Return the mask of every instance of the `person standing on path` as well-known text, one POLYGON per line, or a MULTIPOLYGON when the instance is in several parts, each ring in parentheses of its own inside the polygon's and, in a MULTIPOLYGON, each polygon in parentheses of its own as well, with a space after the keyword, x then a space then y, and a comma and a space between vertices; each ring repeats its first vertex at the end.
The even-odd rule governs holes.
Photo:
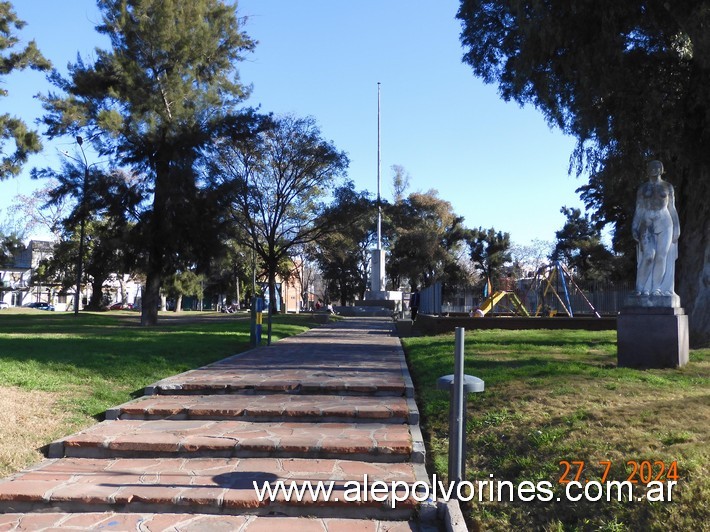
POLYGON ((416 287, 412 293, 411 292, 410 299, 410 306, 411 318, 412 322, 416 320, 417 315, 420 303, 420 296, 419 292, 416 287))

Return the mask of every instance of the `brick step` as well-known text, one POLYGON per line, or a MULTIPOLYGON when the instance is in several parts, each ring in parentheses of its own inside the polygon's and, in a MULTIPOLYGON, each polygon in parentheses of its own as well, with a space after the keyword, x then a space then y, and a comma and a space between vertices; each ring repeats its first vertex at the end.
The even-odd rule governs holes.
POLYGON ((128 513, 102 512, 100 513, 59 513, 11 514, 0 515, 0 530, 115 530, 119 531, 138 530, 153 532, 169 530, 191 531, 195 532, 209 530, 230 530, 244 532, 270 532, 287 529, 291 532, 346 532, 355 530, 359 532, 418 532, 422 529, 416 521, 386 521, 330 518, 326 519, 290 517, 231 516, 225 515, 128 513))
POLYGON ((187 395, 169 396, 155 395, 142 397, 106 411, 106 419, 169 419, 173 420, 190 419, 238 420, 257 421, 302 421, 407 423, 418 424, 418 412, 413 400, 402 397, 373 397, 297 395, 234 395, 187 395))
POLYGON ((36 467, 0 482, 0 513, 21 513, 54 511, 71 512, 125 512, 172 513, 176 512, 239 515, 281 515, 289 517, 335 517, 367 519, 412 519, 418 505, 412 496, 392 507, 391 501, 380 502, 373 500, 369 489, 376 480, 390 485, 396 481, 412 485, 416 482, 415 465, 407 463, 383 464, 356 461, 256 458, 243 459, 227 458, 128 458, 106 459, 64 458, 45 460, 36 467), (253 482, 259 486, 268 481, 271 485, 280 480, 287 482, 292 480, 302 487, 304 481, 335 481, 331 499, 327 502, 322 493, 316 498, 306 491, 302 501, 286 501, 283 493, 274 501, 259 501, 253 482), (367 499, 360 495, 360 501, 354 501, 353 481, 363 484, 366 475, 368 480, 367 499))
POLYGON ((316 373, 310 378, 303 377, 295 380, 284 380, 282 376, 271 371, 267 374, 262 372, 259 379, 235 379, 233 373, 221 371, 213 375, 205 374, 180 375, 176 378, 158 382, 145 388, 144 394, 178 395, 233 394, 249 393, 262 394, 291 394, 318 395, 331 394, 357 396, 412 396, 411 388, 406 387, 403 381, 393 383, 391 378, 371 378, 365 382, 357 381, 353 378, 348 379, 349 375, 341 375, 333 373, 316 373))
POLYGON ((209 365, 164 379, 146 388, 145 394, 199 394, 251 392, 261 394, 273 393, 358 395, 413 396, 413 387, 405 365, 399 339, 391 335, 391 323, 379 330, 351 331, 345 326, 326 330, 310 331, 295 338, 287 338, 278 342, 278 349, 263 347, 230 357, 209 365))
POLYGON ((244 421, 178 420, 120 420, 105 421, 50 445, 48 454, 49 458, 73 457, 92 458, 131 457, 231 457, 248 458, 261 457, 304 458, 337 458, 378 462, 398 462, 411 461, 420 463, 424 461, 423 442, 418 441, 414 444, 408 425, 400 424, 330 423, 256 423, 244 421))

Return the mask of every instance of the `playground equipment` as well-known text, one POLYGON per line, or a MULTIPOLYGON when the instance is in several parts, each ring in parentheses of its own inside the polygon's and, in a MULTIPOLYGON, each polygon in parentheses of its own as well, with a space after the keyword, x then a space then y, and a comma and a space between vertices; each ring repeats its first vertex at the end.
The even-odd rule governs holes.
POLYGON ((516 314, 523 316, 529 316, 529 313, 523 304, 514 292, 510 291, 498 290, 485 299, 479 308, 483 313, 484 315, 493 310, 493 308, 503 301, 506 298, 512 306, 516 314))
POLYGON ((601 317, 584 293, 576 283, 570 273, 564 265, 558 261, 539 269, 536 274, 534 282, 531 284, 525 299, 529 302, 533 300, 532 294, 538 295, 542 289, 542 295, 537 301, 535 316, 539 316, 542 314, 553 315, 553 311, 549 310, 550 306, 546 304, 550 296, 559 303, 566 314, 570 317, 574 317, 568 286, 568 282, 571 284, 586 303, 592 312, 597 318, 601 317))

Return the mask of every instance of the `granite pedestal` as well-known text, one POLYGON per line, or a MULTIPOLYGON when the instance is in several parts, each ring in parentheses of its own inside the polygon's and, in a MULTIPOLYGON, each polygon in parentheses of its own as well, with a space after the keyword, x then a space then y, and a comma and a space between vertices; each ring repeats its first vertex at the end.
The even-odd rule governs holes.
POLYGON ((688 361, 689 353, 688 318, 681 306, 678 296, 632 296, 619 314, 617 322, 618 367, 647 368, 675 368, 684 366, 688 361))

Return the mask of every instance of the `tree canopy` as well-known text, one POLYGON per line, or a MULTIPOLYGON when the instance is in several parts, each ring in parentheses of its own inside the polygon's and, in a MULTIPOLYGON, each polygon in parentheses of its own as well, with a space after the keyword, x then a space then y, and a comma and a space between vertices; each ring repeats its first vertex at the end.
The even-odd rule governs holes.
POLYGON ((326 194, 335 187, 348 166, 348 157, 330 142, 323 139, 314 119, 286 115, 278 117, 262 117, 260 129, 253 136, 245 137, 241 135, 223 138, 219 145, 219 157, 215 158, 211 172, 217 188, 228 203, 233 222, 237 225, 244 244, 254 250, 268 268, 270 301, 273 309, 276 301, 275 277, 281 262, 288 257, 289 250, 315 240, 327 230, 327 219, 322 216, 326 194))
POLYGON ((334 200, 324 212, 324 217, 327 221, 328 230, 317 242, 312 253, 327 284, 328 292, 332 299, 338 299, 343 306, 358 299, 363 299, 367 288, 370 254, 370 249, 376 246, 376 236, 374 220, 377 210, 376 201, 370 198, 367 192, 356 192, 351 181, 339 188, 334 192, 334 200))
POLYGON ((10 232, 6 232, 0 227, 0 265, 5 266, 11 263, 16 254, 23 249, 22 241, 17 235, 10 232))
POLYGON ((388 235, 390 254, 387 274, 391 278, 393 287, 397 288, 407 281, 412 289, 430 285, 436 281, 444 281, 457 285, 464 276, 458 262, 461 254, 461 245, 466 235, 466 229, 463 225, 464 218, 455 213, 451 204, 439 197, 437 190, 431 190, 425 193, 416 192, 390 206, 386 210, 388 218, 388 235))
POLYGON ((457 16, 462 22, 461 42, 464 48, 464 60, 486 83, 497 83, 503 99, 536 105, 550 123, 578 139, 570 167, 590 180, 579 189, 587 206, 594 209, 593 220, 600 224, 613 223, 616 251, 633 254, 630 226, 636 189, 643 179, 646 160, 661 159, 668 172, 668 180, 675 186, 682 231, 676 285, 689 315, 692 343, 698 344, 710 341, 710 218, 710 130, 707 126, 710 116, 710 39, 707 29, 710 24, 710 4, 707 0, 647 1, 581 0, 462 0, 457 16))
POLYGON ((469 247, 470 258, 475 268, 487 282, 489 279, 495 289, 499 288, 499 279, 503 276, 504 270, 504 266, 512 260, 510 249, 511 245, 510 234, 506 232, 497 231, 493 228, 485 229, 479 228, 470 231, 467 240, 469 247))
MULTIPOLYGON (((47 70, 52 65, 42 56, 37 47, 35 41, 31 41, 23 48, 17 48, 21 41, 16 32, 25 26, 25 22, 18 19, 10 1, 0 1, 0 77, 9 75, 13 71, 28 68, 39 70, 47 70)), ((0 115, 0 152, 3 156, 0 160, 0 180, 19 174, 22 167, 27 161, 29 155, 40 151, 41 143, 38 134, 28 128, 24 121, 7 113, 0 115), (14 152, 5 154, 5 143, 8 139, 14 143, 14 152)), ((0 89, 0 96, 7 96, 7 90, 0 89)))
MULTIPOLYGON (((203 240, 195 235, 196 226, 190 216, 200 198, 199 170, 216 137, 244 124, 237 116, 236 107, 248 95, 248 89, 240 82, 236 65, 255 44, 242 30, 234 6, 219 0, 98 0, 103 18, 96 31, 110 37, 110 50, 96 50, 96 60, 90 65, 80 59, 70 65, 67 79, 54 71, 50 78, 59 91, 42 97, 46 113, 43 119, 50 137, 81 134, 92 143, 100 156, 109 156, 147 178, 152 196, 152 206, 141 220, 147 255, 147 278, 142 311, 142 324, 156 324, 161 280, 179 269, 178 256, 203 240)), ((209 219, 209 213, 200 213, 202 217, 209 219)))
POLYGON ((556 232, 556 242, 550 258, 554 260, 562 260, 568 268, 573 269, 579 279, 587 281, 602 281, 616 278, 617 259, 602 243, 600 229, 591 222, 589 215, 576 208, 561 207, 561 211, 565 216, 566 220, 562 228, 556 232))
POLYGON ((49 179, 51 187, 46 189, 46 203, 43 207, 60 209, 71 201, 74 205, 62 220, 63 238, 56 247, 54 255, 48 263, 48 271, 67 288, 69 264, 77 264, 79 255, 92 284, 92 295, 87 308, 93 310, 102 309, 102 286, 112 273, 125 272, 135 266, 137 249, 134 227, 139 215, 139 206, 145 196, 142 180, 135 175, 119 170, 108 170, 95 166, 87 167, 78 159, 66 158, 58 172, 50 168, 33 169, 32 177, 49 179), (85 243, 80 243, 82 223, 85 227, 85 243))

